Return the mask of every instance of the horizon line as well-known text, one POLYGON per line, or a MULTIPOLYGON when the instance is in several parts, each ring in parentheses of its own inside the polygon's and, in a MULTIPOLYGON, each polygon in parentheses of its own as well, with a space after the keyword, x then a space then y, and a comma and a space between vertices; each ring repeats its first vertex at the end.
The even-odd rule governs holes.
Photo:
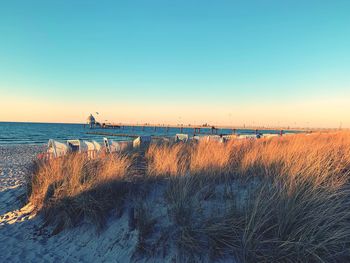
MULTIPOLYGON (((116 125, 125 126, 134 126, 139 127, 143 126, 148 127, 180 127, 188 128, 189 127, 199 127, 204 128, 217 127, 220 129, 238 129, 242 130, 246 129, 253 130, 257 129, 278 130, 294 130, 313 131, 324 130, 322 131, 331 130, 349 130, 350 128, 344 127, 337 127, 339 128, 331 127, 306 127, 300 126, 302 127, 294 126, 274 126, 268 127, 270 126, 244 125, 225 125, 206 124, 209 126, 198 125, 190 123, 186 124, 175 123, 150 123, 146 122, 142 123, 139 122, 137 123, 107 122, 107 123, 116 125)), ((41 121, 43 122, 35 121, 12 121, 0 120, 0 123, 16 123, 39 124, 70 124, 83 125, 87 125, 87 122, 51 122, 41 121)))

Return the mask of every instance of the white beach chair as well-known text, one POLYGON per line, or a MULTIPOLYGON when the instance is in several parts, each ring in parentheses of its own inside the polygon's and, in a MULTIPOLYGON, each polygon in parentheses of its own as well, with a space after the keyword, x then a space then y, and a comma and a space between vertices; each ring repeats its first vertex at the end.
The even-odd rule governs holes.
POLYGON ((196 135, 192 137, 192 140, 198 142, 201 140, 201 137, 197 135, 196 135))
POLYGON ((188 134, 176 134, 175 137, 175 142, 181 142, 179 141, 186 142, 190 139, 189 138, 188 134))
POLYGON ((84 143, 87 147, 87 151, 89 159, 90 158, 95 158, 97 153, 99 152, 101 148, 100 144, 95 141, 89 142, 91 141, 83 141, 83 145, 84 143))
POLYGON ((222 143, 226 142, 226 138, 222 137, 224 136, 214 135, 208 135, 210 136, 206 136, 206 140, 207 142, 212 141, 214 141, 222 143))
POLYGON ((48 148, 47 152, 50 158, 51 156, 55 158, 58 157, 62 156, 68 153, 69 149, 69 148, 66 144, 56 141, 52 139, 50 139, 48 143, 48 148))
POLYGON ((86 141, 81 140, 78 139, 74 140, 67 140, 67 144, 71 152, 75 152, 79 153, 86 152, 88 151, 89 147, 86 142, 86 141))
POLYGON ((252 140, 257 139, 257 135, 255 134, 246 134, 242 135, 242 134, 238 136, 237 139, 250 139, 252 140))

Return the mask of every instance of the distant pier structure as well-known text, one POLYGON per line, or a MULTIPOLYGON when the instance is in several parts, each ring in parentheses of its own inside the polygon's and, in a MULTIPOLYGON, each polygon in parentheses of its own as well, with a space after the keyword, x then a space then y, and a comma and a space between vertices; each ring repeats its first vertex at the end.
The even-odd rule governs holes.
MULTIPOLYGON (((179 124, 175 125, 163 124, 152 124, 146 123, 142 124, 122 123, 99 123, 91 113, 87 120, 87 124, 90 129, 97 129, 101 131, 89 132, 89 134, 108 135, 112 136, 133 137, 138 137, 137 131, 141 131, 143 132, 148 131, 148 133, 153 134, 152 136, 168 134, 169 132, 174 133, 179 133, 193 134, 193 136, 200 135, 217 135, 221 136, 228 135, 238 135, 242 133, 245 133, 253 135, 254 134, 259 138, 265 133, 269 133, 268 130, 271 130, 271 134, 278 134, 281 136, 285 134, 285 130, 279 130, 279 128, 273 128, 259 127, 264 130, 261 130, 256 127, 248 127, 250 128, 242 127, 216 126, 208 125, 208 124, 196 126, 179 124), (102 132, 101 129, 112 129, 127 130, 127 132, 119 133, 110 133, 102 132), (130 131, 135 132, 135 134, 131 134, 130 131)), ((291 132, 295 132, 292 129, 291 132)), ((300 129, 297 131, 301 131, 300 129)))
POLYGON ((91 113, 89 117, 88 115, 87 121, 87 125, 88 124, 90 128, 94 128, 96 125, 96 120, 95 118, 91 113))
MULTIPOLYGON (((96 128, 107 129, 119 129, 120 127, 119 125, 111 123, 102 123, 98 122, 92 114, 90 114, 87 118, 87 124, 90 129, 96 128)), ((85 128, 85 125, 84 126, 85 128)))

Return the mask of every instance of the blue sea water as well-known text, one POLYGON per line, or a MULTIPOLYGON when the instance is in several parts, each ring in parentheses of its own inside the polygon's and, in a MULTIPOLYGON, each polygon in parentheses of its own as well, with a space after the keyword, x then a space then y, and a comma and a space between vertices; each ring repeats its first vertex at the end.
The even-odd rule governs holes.
MULTIPOLYGON (((157 127, 156 130, 152 126, 140 127, 133 127, 127 126, 116 129, 90 129, 82 124, 71 124, 49 123, 30 123, 8 122, 0 122, 0 145, 17 144, 42 144, 47 143, 49 139, 54 139, 63 142, 69 139, 77 139, 94 140, 101 142, 106 135, 100 135, 88 134, 88 132, 98 132, 120 134, 143 135, 172 136, 180 132, 180 128, 175 128, 157 127)), ((255 130, 247 130, 236 130, 237 133, 242 134, 254 134, 255 130)), ((233 130, 227 129, 220 129, 217 133, 227 134, 231 134, 233 130)), ((187 133, 193 135, 193 128, 184 127, 182 133, 187 133)), ((258 131, 262 133, 277 133, 281 132, 277 130, 273 131, 269 130, 268 131, 260 130, 258 131)), ((201 128, 201 132, 206 133, 210 133, 210 128, 201 128)), ((128 139, 124 137, 109 137, 115 140, 128 139)))

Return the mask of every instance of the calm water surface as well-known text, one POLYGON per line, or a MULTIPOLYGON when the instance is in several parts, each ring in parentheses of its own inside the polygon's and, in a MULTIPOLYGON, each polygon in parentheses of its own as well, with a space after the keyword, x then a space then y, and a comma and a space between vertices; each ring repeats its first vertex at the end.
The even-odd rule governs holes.
MULTIPOLYGON (((0 122, 0 145, 17 144, 40 144, 47 143, 49 139, 54 139, 60 141, 64 141, 70 139, 76 139, 95 140, 102 143, 103 137, 107 137, 109 136, 87 134, 87 132, 99 132, 121 134, 144 135, 171 136, 175 135, 176 133, 180 133, 180 128, 170 128, 168 131, 165 127, 158 128, 154 131, 154 127, 145 127, 144 129, 141 127, 126 127, 118 129, 93 129, 91 130, 82 124, 69 124, 47 123, 26 123, 4 122, 0 122)), ((256 130, 238 130, 235 132, 242 134, 254 134, 256 130)), ((232 133, 232 130, 226 129, 220 129, 218 133, 228 134, 232 133)), ((193 128, 183 128, 183 133, 193 134, 193 128)), ((279 131, 270 131, 258 130, 263 133, 279 133, 279 131)), ((128 139, 124 137, 110 137, 116 140, 128 139)), ((210 133, 210 128, 206 129, 202 128, 201 131, 210 133)))

